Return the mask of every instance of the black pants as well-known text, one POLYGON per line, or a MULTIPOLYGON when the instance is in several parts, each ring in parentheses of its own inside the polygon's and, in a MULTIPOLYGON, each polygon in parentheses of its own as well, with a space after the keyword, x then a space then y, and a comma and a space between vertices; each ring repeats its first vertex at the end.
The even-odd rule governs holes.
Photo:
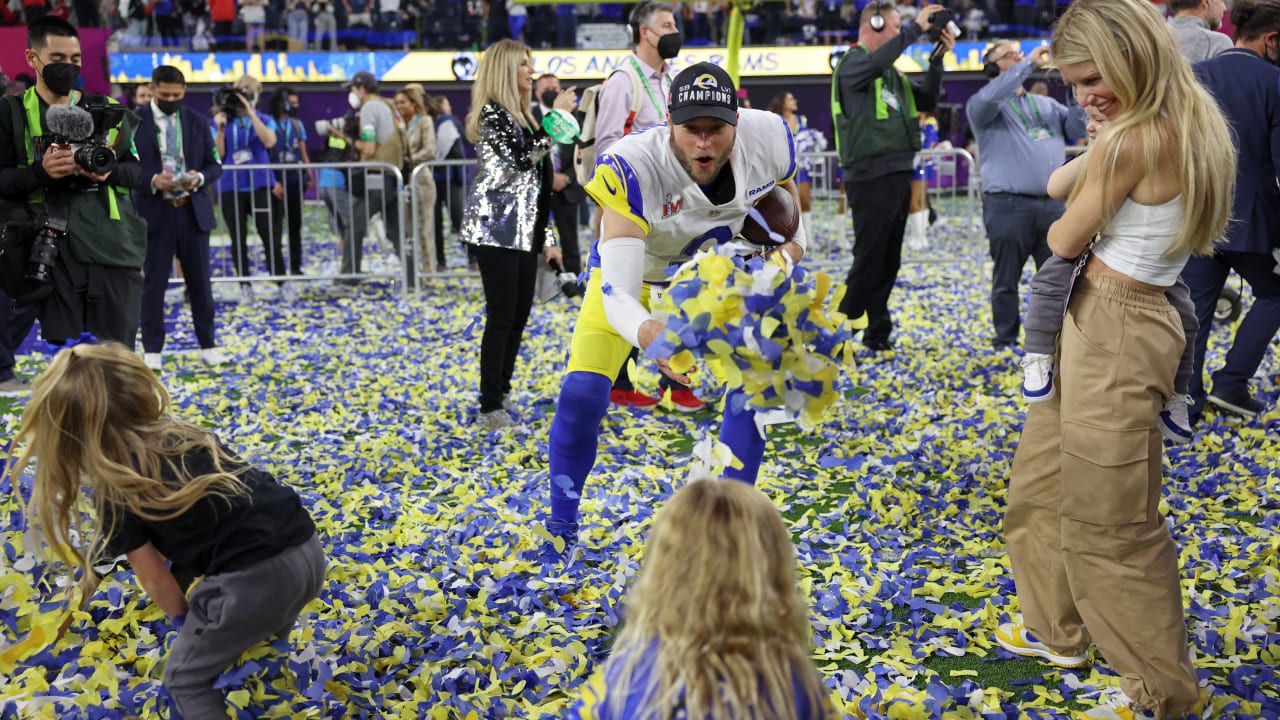
POLYGON ((577 274, 582 271, 581 254, 579 243, 578 205, 566 202, 561 193, 552 193, 550 200, 550 205, 560 243, 563 256, 563 266, 565 271, 577 274))
POLYGON ((141 334, 144 352, 157 353, 163 350, 165 339, 164 306, 165 295, 175 255, 181 264, 195 332, 201 349, 216 347, 214 328, 215 309, 210 280, 209 233, 200 229, 190 204, 179 207, 162 207, 161 223, 149 226, 143 281, 141 334))
POLYGON ((60 252, 53 270, 53 293, 39 304, 37 314, 45 341, 60 344, 77 339, 86 331, 100 341, 117 341, 131 349, 135 346, 141 309, 142 275, 138 268, 114 267, 81 263, 68 252, 60 252))
POLYGON ((213 23, 214 41, 215 49, 226 50, 234 50, 242 46, 243 36, 234 35, 234 21, 218 21, 213 23))
POLYGON ((910 201, 910 172, 900 172, 866 180, 854 181, 846 179, 844 183, 848 201, 852 209, 854 232, 854 259, 846 280, 847 288, 839 309, 854 321, 865 312, 869 323, 863 334, 863 342, 870 345, 888 341, 894 327, 887 304, 901 264, 901 250, 910 201))
POLYGON ((283 274, 285 268, 281 245, 281 227, 279 215, 271 212, 272 207, 270 189, 264 187, 253 190, 234 192, 223 192, 221 196, 221 208, 224 221, 232 240, 233 255, 238 274, 243 277, 251 275, 247 244, 248 220, 252 214, 257 231, 262 240, 267 263, 267 273, 271 275, 283 274))
POLYGON ((15 355, 18 348, 26 338, 34 324, 36 316, 36 307, 32 305, 15 305, 10 297, 0 291, 0 383, 14 378, 13 369, 16 363, 15 355))
POLYGON ((447 206, 451 229, 454 233, 458 232, 462 224, 464 203, 464 192, 463 184, 459 182, 446 182, 438 181, 434 221, 437 264, 443 267, 447 265, 446 260, 443 226, 444 216, 444 210, 447 206))
POLYGON ((524 331, 532 306, 539 256, 534 253, 487 246, 474 246, 474 253, 478 263, 485 295, 486 319, 480 353, 480 412, 490 412, 501 407, 502 399, 511 390, 511 382, 524 331))
MULTIPOLYGON (((356 230, 367 229, 367 223, 377 214, 382 213, 386 235, 392 243, 397 256, 401 257, 402 238, 400 216, 400 203, 394 179, 388 175, 382 178, 381 187, 374 175, 383 175, 383 172, 367 171, 365 183, 357 183, 357 189, 352 192, 353 202, 353 220, 356 230)), ((350 272, 358 272, 362 261, 364 232, 354 236, 352 247, 354 264, 350 272)), ((407 266, 407 282, 411 287, 415 282, 417 257, 411 257, 407 266)), ((349 272, 344 259, 343 272, 349 272)))
POLYGON ((990 298, 994 327, 993 346, 1017 346, 1021 329, 1019 285, 1027 259, 1032 258, 1037 269, 1052 255, 1047 244, 1047 233, 1050 225, 1063 215, 1064 207, 1062 201, 1003 193, 988 193, 983 196, 984 223, 989 239, 989 249, 993 262, 992 285, 990 298))
POLYGON ((1202 409, 1207 395, 1204 383, 1204 360, 1217 302, 1231 270, 1235 270, 1250 286, 1254 297, 1253 303, 1237 329, 1231 346, 1220 369, 1213 375, 1214 391, 1224 397, 1248 391, 1248 382, 1257 370, 1270 348, 1273 339, 1280 330, 1280 276, 1275 273, 1276 261, 1271 255, 1263 253, 1218 252, 1209 257, 1194 256, 1188 260, 1181 277, 1189 287, 1200 325, 1195 344, 1194 366, 1190 389, 1193 400, 1192 413, 1197 416, 1202 409))
POLYGON ((288 273, 292 275, 302 275, 302 231, 304 192, 304 183, 297 171, 291 171, 282 183, 284 194, 283 199, 278 199, 272 194, 273 216, 277 222, 287 229, 288 245, 288 273))

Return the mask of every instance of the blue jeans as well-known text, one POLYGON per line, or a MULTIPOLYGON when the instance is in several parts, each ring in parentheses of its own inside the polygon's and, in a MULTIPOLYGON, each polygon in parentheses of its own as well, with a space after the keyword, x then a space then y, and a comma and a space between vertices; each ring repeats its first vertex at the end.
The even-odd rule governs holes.
POLYGON ((307 46, 309 25, 309 19, 307 11, 297 10, 291 10, 286 17, 287 27, 287 33, 289 37, 301 41, 304 48, 307 46))

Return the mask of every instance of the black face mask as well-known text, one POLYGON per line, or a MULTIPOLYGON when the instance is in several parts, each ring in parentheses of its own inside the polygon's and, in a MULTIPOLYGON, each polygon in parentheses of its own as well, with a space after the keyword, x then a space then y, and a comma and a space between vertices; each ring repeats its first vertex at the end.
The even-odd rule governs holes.
POLYGON ((80 67, 72 63, 49 63, 43 67, 41 74, 47 88, 57 96, 65 96, 69 95, 79 77, 80 67))
POLYGON ((541 93, 540 100, 543 105, 549 108, 554 107, 554 105, 559 93, 553 90, 548 90, 541 93))
POLYGON ((286 113, 292 117, 296 117, 298 113, 298 106, 292 104, 286 105, 286 113))
POLYGON ((156 99, 155 103, 162 113, 169 115, 175 114, 181 107, 181 100, 164 100, 156 99))
POLYGON ((660 57, 665 60, 673 59, 678 56, 682 47, 682 37, 679 31, 661 36, 656 44, 656 49, 660 57))

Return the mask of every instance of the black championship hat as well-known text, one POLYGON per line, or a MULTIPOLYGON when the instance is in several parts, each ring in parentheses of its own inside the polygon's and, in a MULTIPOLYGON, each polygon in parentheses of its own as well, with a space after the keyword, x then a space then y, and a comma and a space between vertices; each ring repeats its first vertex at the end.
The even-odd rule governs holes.
POLYGON ((678 74, 672 82, 669 99, 669 110, 672 123, 679 125, 696 118, 716 118, 736 127, 738 107, 734 83, 725 70, 715 64, 703 62, 689 66, 678 74))

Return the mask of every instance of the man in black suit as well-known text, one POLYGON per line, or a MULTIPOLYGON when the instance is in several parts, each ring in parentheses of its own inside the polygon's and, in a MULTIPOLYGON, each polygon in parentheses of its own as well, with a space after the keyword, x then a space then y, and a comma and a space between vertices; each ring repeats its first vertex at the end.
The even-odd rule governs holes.
POLYGON ((148 225, 144 278, 141 329, 144 358, 150 368, 159 370, 165 337, 164 298, 175 256, 181 264, 202 359, 211 364, 223 364, 227 359, 216 346, 214 330, 214 304, 211 289, 209 259, 209 234, 216 224, 209 189, 222 173, 206 116, 181 105, 187 87, 182 72, 173 66, 159 66, 152 72, 153 100, 136 111, 142 120, 135 141, 143 171, 140 183, 133 189, 134 204, 148 225))
MULTIPOLYGON (((552 152, 553 158, 552 194, 550 200, 552 213, 563 255, 564 270, 579 275, 582 269, 579 242, 578 207, 587 197, 577 180, 573 161, 574 144, 557 144, 552 152)), ((554 98, 561 93, 561 84, 555 75, 547 73, 540 76, 535 85, 538 120, 551 109, 554 98)))
POLYGON ((1240 0, 1232 5, 1231 17, 1235 30, 1235 47, 1193 66, 1199 80, 1213 94, 1232 129, 1239 152, 1231 223, 1212 256, 1191 256, 1181 277, 1190 288, 1200 325, 1196 340, 1189 415, 1193 423, 1199 420, 1206 401, 1229 413, 1251 418, 1263 412, 1267 406, 1252 396, 1249 383, 1270 350, 1280 327, 1280 189, 1277 185, 1280 170, 1280 53, 1280 0, 1240 0), (1250 285, 1254 301, 1237 330, 1222 367, 1213 374, 1212 391, 1207 393, 1204 383, 1205 357, 1217 302, 1232 269, 1250 285))

